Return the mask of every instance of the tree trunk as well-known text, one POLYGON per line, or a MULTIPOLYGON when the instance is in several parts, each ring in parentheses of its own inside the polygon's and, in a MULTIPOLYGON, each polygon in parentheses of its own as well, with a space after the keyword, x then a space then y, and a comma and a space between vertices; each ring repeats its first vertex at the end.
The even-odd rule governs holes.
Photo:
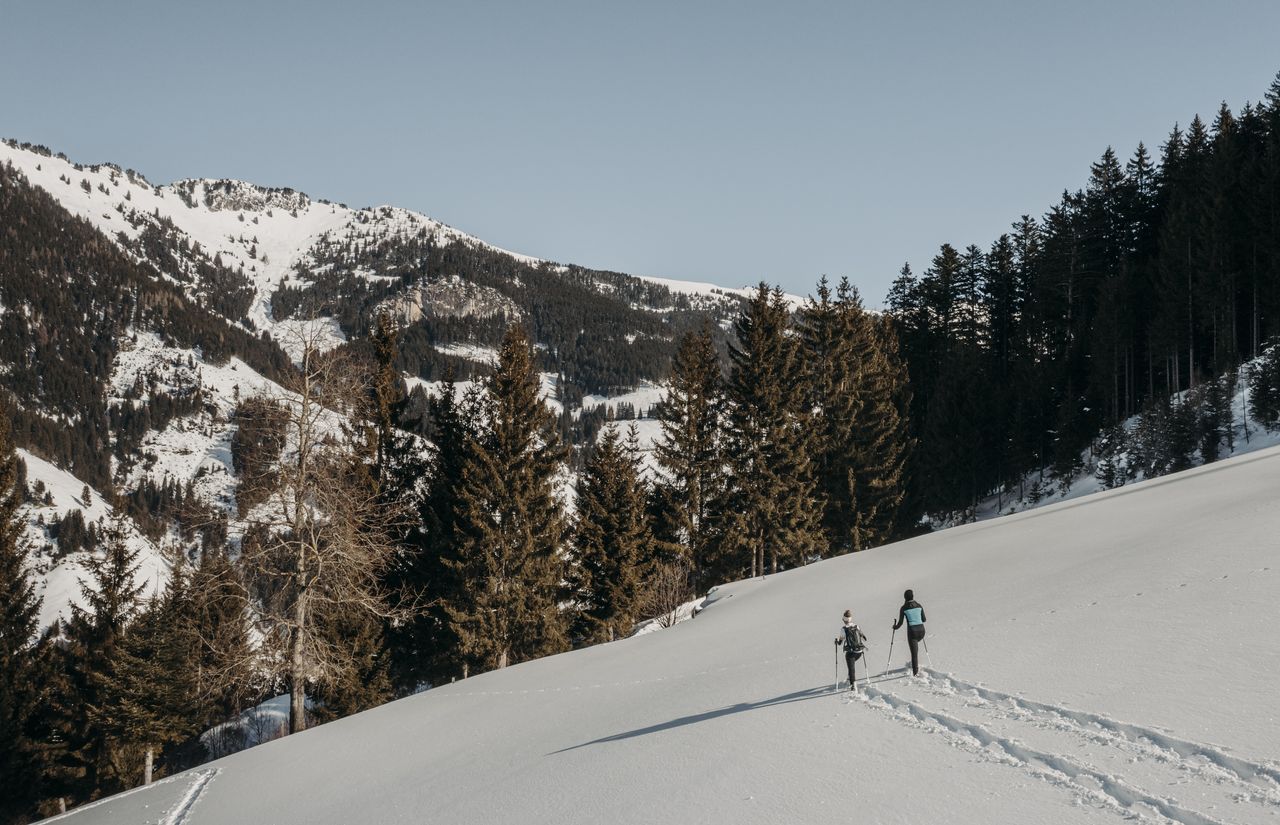
POLYGON ((144 771, 144 785, 148 785, 152 784, 154 756, 154 746, 148 746, 146 752, 144 771))
POLYGON ((305 708, 306 693, 302 643, 302 628, 306 619, 305 602, 299 598, 295 613, 296 626, 292 632, 290 642, 290 685, 291 689, 290 704, 290 733, 298 733, 306 729, 305 708))

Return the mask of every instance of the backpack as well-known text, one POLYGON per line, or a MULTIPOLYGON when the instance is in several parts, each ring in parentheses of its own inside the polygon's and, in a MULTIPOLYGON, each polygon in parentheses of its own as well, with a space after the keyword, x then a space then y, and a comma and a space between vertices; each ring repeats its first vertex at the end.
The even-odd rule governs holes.
POLYGON ((845 637, 844 646, 845 652, 859 652, 863 650, 865 646, 861 632, 856 625, 843 627, 845 637))

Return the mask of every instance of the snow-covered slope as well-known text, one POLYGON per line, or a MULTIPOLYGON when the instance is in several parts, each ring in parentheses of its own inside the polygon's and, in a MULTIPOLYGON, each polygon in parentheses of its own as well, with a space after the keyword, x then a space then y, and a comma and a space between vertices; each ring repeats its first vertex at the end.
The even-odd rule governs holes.
MULTIPOLYGON (((75 510, 80 511, 86 524, 106 525, 115 513, 100 491, 90 489, 88 503, 82 497, 86 486, 81 480, 20 448, 17 454, 27 467, 28 487, 36 487, 42 494, 22 510, 28 524, 26 534, 34 550, 33 559, 40 586, 41 608, 38 627, 42 631, 59 618, 69 619, 71 604, 81 604, 80 583, 88 580, 87 553, 79 552, 59 557, 45 527, 75 510)), ((144 595, 148 597, 160 593, 169 577, 171 565, 159 549, 128 522, 128 542, 138 553, 137 581, 145 587, 144 595)))
POLYGON ((698 618, 664 631, 487 673, 229 757, 145 790, 108 799, 66 817, 74 822, 293 823, 586 823, 703 821, 743 823, 871 822, 890 823, 1268 823, 1280 815, 1280 715, 1274 710, 1280 653, 1269 632, 1280 620, 1280 449, 1271 449, 1152 481, 723 587, 698 618), (832 644, 841 610, 851 606, 870 639, 871 682, 855 695, 831 690, 839 656, 832 644), (904 676, 905 641, 899 632, 886 675, 891 629, 905 587, 912 587, 928 613, 930 667, 924 680, 904 676))
POLYGON ((112 239, 136 239, 145 225, 166 218, 211 261, 217 256, 225 267, 244 268, 257 294, 247 316, 258 329, 276 330, 269 303, 271 295, 298 267, 312 264, 318 251, 350 240, 372 245, 393 236, 410 236, 425 231, 443 242, 482 242, 431 218, 402 209, 387 207, 360 209, 313 199, 298 191, 270 189, 235 180, 186 180, 154 187, 141 175, 110 165, 85 166, 0 142, 0 163, 9 162, 33 184, 46 190, 69 212, 83 218, 112 239))
MULTIPOLYGON (((136 256, 129 242, 136 241, 145 228, 170 222, 187 245, 177 249, 178 266, 192 272, 197 261, 218 261, 229 270, 243 269, 256 296, 245 317, 257 330, 269 330, 277 340, 289 331, 288 319, 274 319, 269 301, 279 287, 302 273, 312 278, 325 272, 331 252, 346 247, 375 249, 418 237, 429 237, 437 244, 461 243, 499 252, 523 264, 538 265, 549 262, 505 250, 420 213, 398 207, 382 206, 354 209, 345 205, 313 199, 298 190, 269 188, 238 180, 189 179, 155 186, 139 173, 110 164, 86 165, 31 147, 0 141, 0 163, 10 163, 35 185, 50 193, 69 212, 84 219, 136 256)), ((723 288, 715 285, 658 278, 639 279, 689 297, 702 308, 736 304, 752 290, 723 288)), ((385 274, 364 270, 353 273, 370 281, 385 278, 385 274)), ((797 307, 802 299, 788 294, 791 303, 797 307)), ((611 292, 609 284, 598 284, 600 291, 611 292)), ((567 267, 551 264, 559 272, 567 267)))

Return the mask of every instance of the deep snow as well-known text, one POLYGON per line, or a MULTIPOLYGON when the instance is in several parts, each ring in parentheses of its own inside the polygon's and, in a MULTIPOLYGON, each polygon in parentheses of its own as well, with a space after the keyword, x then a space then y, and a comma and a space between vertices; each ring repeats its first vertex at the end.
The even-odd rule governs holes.
POLYGON ((1280 578, 1280 447, 1146 482, 722 587, 699 617, 666 630, 484 674, 228 757, 153 787, 100 802, 65 817, 77 823, 173 822, 192 823, 595 823, 681 821, 752 823, 851 821, 890 823, 1092 822, 1265 823, 1280 817, 1280 716, 1275 707, 1280 648, 1274 640, 1280 578), (831 690, 838 657, 832 642, 845 607, 851 607, 871 642, 872 682, 855 695, 831 690), (905 645, 900 632, 885 676, 891 625, 906 586, 927 607, 931 669, 924 680, 904 678, 905 645))

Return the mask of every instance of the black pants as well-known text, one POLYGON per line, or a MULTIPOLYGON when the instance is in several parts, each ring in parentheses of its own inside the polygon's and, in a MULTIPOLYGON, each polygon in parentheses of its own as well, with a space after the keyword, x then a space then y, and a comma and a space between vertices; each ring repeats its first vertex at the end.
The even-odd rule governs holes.
POLYGON ((847 651, 845 656, 849 675, 849 681, 852 686, 855 680, 855 663, 862 655, 863 651, 847 651))
POLYGON ((919 643, 925 638, 925 627, 922 625, 908 627, 908 641, 911 654, 913 675, 918 675, 919 671, 918 654, 919 643))

